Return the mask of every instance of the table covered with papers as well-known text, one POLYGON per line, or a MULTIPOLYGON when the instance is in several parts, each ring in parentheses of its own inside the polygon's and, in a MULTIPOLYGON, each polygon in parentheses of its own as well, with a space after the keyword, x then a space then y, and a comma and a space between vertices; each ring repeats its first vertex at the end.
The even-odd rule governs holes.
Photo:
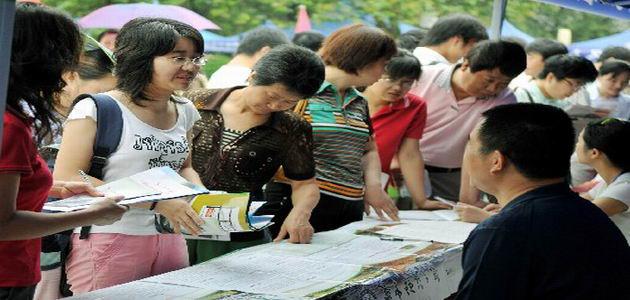
POLYGON ((188 268, 77 296, 76 299, 393 299, 443 299, 455 292, 462 275, 461 262, 462 242, 475 225, 449 220, 428 212, 405 212, 401 223, 385 222, 368 218, 336 230, 314 234, 312 244, 271 243, 237 251, 188 268))

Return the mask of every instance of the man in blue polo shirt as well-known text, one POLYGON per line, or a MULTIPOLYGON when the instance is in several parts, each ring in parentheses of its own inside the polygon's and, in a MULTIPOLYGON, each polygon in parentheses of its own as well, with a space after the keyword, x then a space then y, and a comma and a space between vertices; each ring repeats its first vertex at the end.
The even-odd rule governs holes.
POLYGON ((503 208, 501 212, 479 224, 465 243, 462 263, 464 271, 457 299, 630 299, 630 249, 622 234, 604 213, 590 202, 581 198, 570 190, 565 178, 569 171, 569 160, 574 148, 574 131, 569 117, 561 109, 547 105, 522 103, 495 107, 483 113, 483 120, 472 132, 464 154, 464 163, 471 171, 471 183, 483 191, 496 196, 503 208))

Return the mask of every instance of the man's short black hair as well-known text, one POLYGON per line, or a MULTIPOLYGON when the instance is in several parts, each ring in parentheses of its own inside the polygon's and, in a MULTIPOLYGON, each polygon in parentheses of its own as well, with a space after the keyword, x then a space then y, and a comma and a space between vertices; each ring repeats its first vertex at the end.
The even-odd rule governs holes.
POLYGON ((630 122, 612 118, 607 118, 588 124, 584 130, 583 137, 585 145, 588 149, 597 149, 604 153, 610 162, 615 166, 619 168, 624 172, 630 171, 630 122))
POLYGON ((539 79, 544 79, 550 72, 559 80, 566 79, 564 78, 576 79, 583 83, 594 81, 598 74, 596 69, 591 61, 585 58, 579 56, 563 54, 565 55, 556 55, 549 58, 545 61, 543 70, 541 72, 538 76, 539 79))
POLYGON ((630 65, 629 63, 622 60, 613 59, 611 60, 605 61, 602 65, 599 70, 599 76, 603 76, 609 74, 614 74, 611 76, 615 77, 621 74, 626 73, 630 73, 630 65))
POLYGON ((552 56, 562 54, 567 54, 568 50, 565 45, 557 41, 549 39, 544 38, 540 38, 535 40, 528 44, 525 48, 526 53, 537 53, 541 55, 544 60, 552 56))
POLYGON ((531 179, 549 179, 565 177, 569 174, 570 164, 570 158, 574 150, 575 134, 571 119, 564 111, 553 106, 541 104, 519 103, 497 106, 483 113, 484 120, 479 130, 480 150, 483 154, 488 154, 496 150, 504 154, 512 165, 524 176, 531 179))
POLYGON ((415 48, 419 47, 422 41, 426 35, 426 30, 416 29, 413 29, 401 34, 398 39, 398 47, 412 52, 415 48))
POLYGON ((412 54, 408 51, 403 49, 398 49, 398 52, 393 56, 385 67, 384 73, 392 80, 396 80, 404 78, 413 78, 414 80, 419 78, 422 72, 421 65, 420 61, 412 54))
POLYGON ((629 63, 630 63, 630 49, 624 47, 618 46, 611 46, 613 47, 608 47, 603 50, 601 54, 597 60, 597 62, 603 62, 609 59, 616 59, 625 61, 629 63))
POLYGON ((290 43, 289 39, 286 36, 282 31, 275 29, 262 27, 253 30, 246 34, 240 42, 235 54, 243 54, 251 56, 257 52, 264 47, 269 46, 267 47, 273 48, 277 46, 290 43))
POLYGON ((522 46, 517 43, 508 41, 482 41, 474 46, 465 57, 468 62, 473 73, 478 71, 487 70, 498 68, 502 74, 508 77, 513 78, 525 70, 526 66, 526 55, 522 46))
POLYGON ((425 46, 431 46, 438 45, 453 37, 460 36, 463 40, 465 44, 472 40, 479 41, 488 39, 487 29, 474 17, 466 14, 455 14, 440 18, 428 31, 422 43, 425 46))
POLYGON ((292 40, 293 44, 307 48, 313 51, 317 52, 321 46, 325 37, 324 35, 318 32, 312 31, 304 31, 306 32, 301 32, 294 35, 292 40))
POLYGON ((251 85, 257 85, 268 86, 277 83, 284 85, 291 91, 304 98, 308 98, 315 94, 323 82, 325 75, 325 67, 323 62, 316 53, 306 48, 295 45, 284 45, 274 48, 265 55, 253 66, 252 70, 256 72, 251 85))

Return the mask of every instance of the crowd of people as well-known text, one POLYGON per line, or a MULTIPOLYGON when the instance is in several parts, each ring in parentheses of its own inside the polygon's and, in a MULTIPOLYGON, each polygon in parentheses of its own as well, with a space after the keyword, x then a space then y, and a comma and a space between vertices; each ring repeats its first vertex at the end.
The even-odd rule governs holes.
POLYGON ((480 223, 465 242, 462 264, 464 272, 456 299, 620 299, 630 297, 630 247, 630 121, 630 99, 627 90, 630 73, 630 50, 622 47, 606 48, 596 63, 569 53, 563 44, 542 38, 525 46, 514 40, 489 40, 484 26, 472 16, 459 14, 442 17, 427 31, 411 31, 396 40, 381 29, 361 24, 346 26, 326 37, 316 32, 297 33, 291 41, 279 30, 265 28, 253 30, 244 37, 232 59, 197 86, 192 86, 206 60, 201 33, 183 22, 160 18, 136 18, 117 30, 107 30, 96 40, 82 34, 70 16, 43 5, 17 4, 0 160, 0 299, 50 299, 92 291, 187 267, 242 248, 285 239, 292 243, 310 243, 314 232, 333 230, 362 219, 365 213, 396 221, 405 198, 393 199, 383 185, 407 191, 411 209, 450 209, 443 199, 457 202, 454 209, 463 221, 480 223), (274 225, 263 231, 230 235, 230 241, 185 240, 180 231, 199 234, 203 221, 184 198, 127 206, 117 204, 121 197, 102 195, 93 187, 160 166, 168 166, 189 181, 212 190, 250 194, 250 201, 265 201, 260 213, 274 215, 274 225), (103 197, 85 210, 68 213, 40 212, 45 202, 81 194, 103 197), (120 123, 121 134, 109 153, 101 155, 101 128, 107 122, 120 123), (116 107, 116 119, 101 106, 116 107))

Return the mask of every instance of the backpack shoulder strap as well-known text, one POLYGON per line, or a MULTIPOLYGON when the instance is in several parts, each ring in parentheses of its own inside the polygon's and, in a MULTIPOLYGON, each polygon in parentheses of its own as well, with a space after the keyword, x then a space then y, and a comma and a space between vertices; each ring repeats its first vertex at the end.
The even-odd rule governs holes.
POLYGON ((104 94, 92 94, 90 95, 81 95, 92 99, 96 105, 97 113, 97 127, 92 159, 88 174, 91 176, 103 180, 103 169, 110 155, 117 149, 121 139, 123 126, 122 111, 114 99, 104 94))
MULTIPOLYGON (((84 94, 77 97, 75 103, 82 99, 89 98, 93 100, 95 104, 97 112, 97 127, 93 150, 93 154, 88 173, 91 177, 103 180, 103 169, 109 157, 118 147, 122 133, 123 122, 122 115, 122 111, 114 99, 104 94, 84 94)), ((81 228, 80 239, 87 239, 91 230, 91 226, 85 226, 81 228)))

